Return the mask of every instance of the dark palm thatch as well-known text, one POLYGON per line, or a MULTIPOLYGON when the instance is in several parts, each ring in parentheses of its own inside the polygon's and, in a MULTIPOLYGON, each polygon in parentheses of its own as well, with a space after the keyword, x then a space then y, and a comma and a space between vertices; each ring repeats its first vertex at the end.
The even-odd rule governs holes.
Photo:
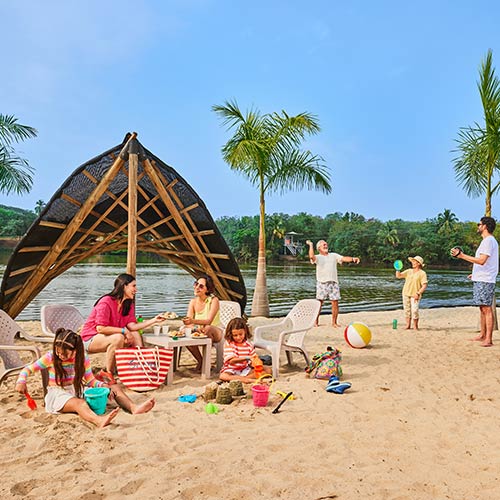
MULTIPOLYGON (((82 165, 68 178, 46 206, 12 254, 5 271, 0 292, 0 307, 13 317, 17 316, 49 282, 65 271, 88 257, 106 252, 128 248, 128 230, 129 168, 128 155, 124 153, 131 138, 136 136, 128 134, 122 143, 82 165)), ((188 183, 173 169, 136 142, 139 147, 139 163, 137 173, 137 250, 157 254, 178 265, 194 276, 204 271, 213 277, 219 298, 239 302, 243 311, 246 304, 246 289, 238 266, 205 205, 188 183)))

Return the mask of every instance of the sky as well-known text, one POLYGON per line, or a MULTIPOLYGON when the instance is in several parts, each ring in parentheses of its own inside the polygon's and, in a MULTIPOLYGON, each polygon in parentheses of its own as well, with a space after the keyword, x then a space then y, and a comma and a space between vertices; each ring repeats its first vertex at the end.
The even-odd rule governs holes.
MULTIPOLYGON (((32 192, 23 196, 0 194, 0 204, 33 209, 38 199, 47 203, 72 172, 86 161, 120 143, 127 132, 137 131, 139 142, 183 176, 204 201, 213 217, 257 215, 259 198, 256 188, 222 161, 221 148, 231 135, 211 108, 228 100, 236 100, 241 110, 256 109, 263 113, 286 110, 288 114, 313 113, 320 122, 321 132, 305 141, 303 147, 322 157, 331 174, 332 194, 310 191, 266 195, 266 213, 307 213, 322 216, 336 212, 353 212, 384 221, 398 219, 417 221, 435 217, 445 209, 451 209, 461 221, 478 219, 484 212, 484 197, 470 199, 456 182, 453 167, 458 129, 482 121, 482 109, 477 88, 480 63, 491 48, 495 65, 500 68, 499 2, 495 0, 346 1, 330 0, 254 0, 250 3, 237 0, 90 0, 0 1, 3 74, 0 83, 0 111, 38 129, 38 137, 16 145, 16 150, 36 169, 32 192)), ((500 215, 499 202, 493 198, 493 216, 500 215)))

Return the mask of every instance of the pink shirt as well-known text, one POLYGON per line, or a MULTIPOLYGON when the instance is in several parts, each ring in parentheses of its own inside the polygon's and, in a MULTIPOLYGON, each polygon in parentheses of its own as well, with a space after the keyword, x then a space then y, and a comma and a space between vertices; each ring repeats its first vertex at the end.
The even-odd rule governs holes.
POLYGON ((135 305, 133 302, 128 315, 122 316, 121 311, 118 310, 118 301, 109 296, 103 296, 92 310, 87 320, 83 326, 80 334, 84 342, 87 341, 97 334, 97 326, 109 326, 121 328, 125 327, 130 323, 136 323, 135 310, 135 305))

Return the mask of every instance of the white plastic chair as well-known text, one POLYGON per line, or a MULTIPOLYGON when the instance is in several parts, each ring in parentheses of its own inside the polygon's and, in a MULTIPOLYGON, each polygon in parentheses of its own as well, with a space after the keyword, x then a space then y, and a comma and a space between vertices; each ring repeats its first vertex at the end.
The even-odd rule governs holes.
POLYGON ((280 354, 283 349, 286 353, 288 364, 292 364, 292 352, 300 352, 304 357, 309 365, 309 357, 304 344, 304 339, 307 331, 313 327, 320 310, 321 305, 319 301, 315 299, 303 299, 296 304, 283 320, 277 323, 256 327, 254 331, 254 347, 270 351, 272 359, 272 374, 275 379, 279 376, 280 354))
POLYGON ((53 338, 58 328, 65 328, 77 332, 85 322, 85 318, 75 306, 67 304, 49 304, 42 306, 40 314, 41 316, 41 328, 44 333, 53 338))
POLYGON ((230 320, 237 317, 241 317, 241 307, 239 303, 233 301, 219 300, 219 306, 220 304, 219 310, 220 326, 223 330, 221 341, 217 343, 213 344, 216 349, 216 366, 217 372, 221 370, 223 363, 224 348, 225 336, 225 330, 230 320))
MULTIPOLYGON (((0 371, 0 386, 4 380, 11 376, 16 375, 20 372, 25 365, 17 352, 21 351, 31 352, 32 361, 37 360, 40 356, 40 350, 35 346, 14 345, 14 338, 18 335, 25 333, 19 325, 4 311, 0 309, 0 357, 4 363, 3 371, 0 371)), ((42 370, 42 383, 45 391, 48 379, 46 370, 42 370)))

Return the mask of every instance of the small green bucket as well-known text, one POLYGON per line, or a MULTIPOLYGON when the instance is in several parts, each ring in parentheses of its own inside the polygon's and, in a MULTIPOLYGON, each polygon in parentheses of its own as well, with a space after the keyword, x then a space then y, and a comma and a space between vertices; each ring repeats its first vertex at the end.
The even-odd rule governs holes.
POLYGON ((84 397, 86 401, 90 407, 96 414, 101 415, 105 413, 107 401, 110 389, 105 387, 88 388, 84 393, 84 397))

